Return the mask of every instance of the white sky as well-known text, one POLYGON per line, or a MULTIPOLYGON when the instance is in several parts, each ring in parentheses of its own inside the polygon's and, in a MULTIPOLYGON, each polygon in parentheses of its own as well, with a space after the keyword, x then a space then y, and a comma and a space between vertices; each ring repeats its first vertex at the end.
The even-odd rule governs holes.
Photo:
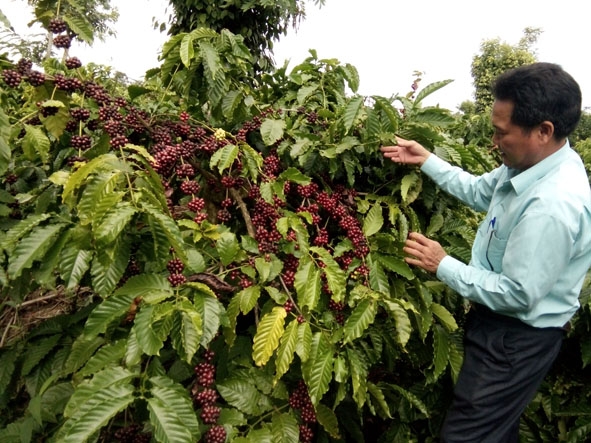
MULTIPOLYGON (((581 0, 426 0, 326 0, 326 5, 319 9, 309 0, 306 7, 307 17, 296 31, 292 30, 275 45, 275 55, 278 66, 286 59, 290 61, 288 70, 309 56, 309 49, 315 49, 320 58, 337 58, 340 62, 353 64, 360 73, 360 94, 389 96, 393 94, 406 94, 410 89, 414 71, 424 72, 421 88, 432 82, 450 79, 454 82, 433 94, 426 102, 454 110, 462 101, 472 99, 472 81, 470 67, 473 56, 477 54, 483 40, 498 38, 512 45, 517 44, 525 27, 538 27, 543 31, 535 47, 539 60, 560 63, 582 86, 584 107, 591 107, 591 62, 587 54, 591 42, 586 2, 581 0)), ((158 65, 157 56, 166 36, 153 30, 152 17, 166 22, 168 0, 111 0, 121 13, 116 28, 118 36, 104 44, 97 42, 93 48, 73 47, 70 52, 84 62, 91 61, 110 65, 132 78, 139 79, 147 69, 158 65)), ((25 25, 32 16, 26 0, 2 0, 1 9, 19 33, 29 32, 25 25)))

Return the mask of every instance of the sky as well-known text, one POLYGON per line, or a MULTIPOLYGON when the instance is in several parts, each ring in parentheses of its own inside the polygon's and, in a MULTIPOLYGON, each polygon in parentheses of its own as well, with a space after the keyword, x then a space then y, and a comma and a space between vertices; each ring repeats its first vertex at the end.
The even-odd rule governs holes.
MULTIPOLYGON (((307 0, 306 17, 295 30, 291 29, 273 48, 278 66, 288 61, 288 71, 309 56, 309 49, 316 50, 319 58, 334 58, 357 67, 360 79, 359 94, 389 96, 409 93, 415 71, 422 72, 420 89, 432 83, 450 79, 454 81, 425 99, 425 105, 439 105, 454 111, 464 100, 474 99, 470 67, 473 57, 478 54, 482 41, 496 38, 511 45, 518 43, 526 27, 540 28, 542 32, 534 48, 540 61, 558 63, 578 81, 582 90, 584 107, 591 108, 591 63, 587 55, 591 34, 588 30, 588 16, 581 0, 442 0, 326 0, 325 6, 320 7, 307 0)), ((119 10, 120 18, 115 27, 118 36, 104 43, 98 42, 91 48, 84 45, 72 47, 69 54, 78 56, 83 62, 90 61, 109 65, 135 79, 141 79, 146 70, 158 65, 158 54, 167 36, 153 29, 153 17, 165 22, 170 11, 167 0, 110 0, 119 10)), ((20 34, 31 32, 25 24, 33 17, 26 0, 3 0, 0 8, 20 34)))

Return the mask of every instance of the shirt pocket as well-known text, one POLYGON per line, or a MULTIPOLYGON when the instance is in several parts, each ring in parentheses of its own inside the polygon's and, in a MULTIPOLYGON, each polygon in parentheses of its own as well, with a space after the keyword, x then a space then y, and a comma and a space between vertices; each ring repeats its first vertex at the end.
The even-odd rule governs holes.
POLYGON ((502 262, 506 249, 507 243, 507 239, 500 238, 497 234, 497 230, 491 230, 489 234, 488 241, 486 245, 486 251, 485 253, 487 261, 489 265, 493 271, 498 272, 502 271, 502 262))

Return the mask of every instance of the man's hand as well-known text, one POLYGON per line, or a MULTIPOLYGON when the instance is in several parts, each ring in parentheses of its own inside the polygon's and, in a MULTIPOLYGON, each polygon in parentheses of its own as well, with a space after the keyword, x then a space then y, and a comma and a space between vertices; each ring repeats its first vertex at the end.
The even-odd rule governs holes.
POLYGON ((380 149, 385 158, 390 158, 393 162, 406 164, 417 165, 421 166, 427 159, 431 153, 420 144, 413 140, 407 140, 397 137, 397 145, 391 146, 382 146, 380 149))
POLYGON ((436 273, 438 266, 442 260, 447 254, 440 244, 438 242, 429 239, 423 235, 418 233, 412 232, 409 235, 405 243, 403 250, 409 256, 404 259, 409 264, 417 266, 432 273, 436 273))

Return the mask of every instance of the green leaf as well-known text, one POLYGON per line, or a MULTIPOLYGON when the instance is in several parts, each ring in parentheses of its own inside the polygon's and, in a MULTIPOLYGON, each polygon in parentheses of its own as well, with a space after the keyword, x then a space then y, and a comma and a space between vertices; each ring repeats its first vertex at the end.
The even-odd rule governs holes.
POLYGON ((183 35, 181 42, 179 50, 181 62, 187 67, 189 67, 193 58, 195 53, 193 43, 193 35, 190 33, 183 35))
POLYGON ((88 376, 99 372, 109 367, 119 364, 124 359, 127 345, 127 340, 121 339, 100 348, 86 363, 78 373, 81 376, 88 376))
POLYGON ((126 170, 125 166, 115 154, 109 153, 95 158, 83 165, 69 176, 68 182, 64 185, 62 196, 63 201, 73 206, 72 200, 77 189, 82 185, 86 184, 88 179, 91 174, 95 174, 104 171, 109 171, 126 170))
POLYGON ((294 351, 295 351, 298 338, 298 321, 291 321, 286 328, 281 338, 277 352, 275 364, 276 370, 275 380, 279 380, 288 370, 294 358, 294 351))
POLYGON ((398 393, 404 398, 413 406, 416 408, 423 414, 427 417, 430 417, 430 414, 426 406, 417 396, 412 393, 401 387, 396 385, 390 384, 388 386, 398 393))
POLYGON ((125 363, 127 367, 133 367, 139 364, 141 360, 142 355, 142 351, 139 345, 135 331, 131 328, 128 338, 127 343, 127 347, 125 353, 125 363))
POLYGON ((33 344, 27 346, 22 364, 21 371, 21 376, 27 376, 45 357, 49 355, 51 351, 55 348, 61 339, 61 335, 58 334, 41 339, 33 344))
POLYGON ((0 366, 0 392, 4 393, 9 385, 12 379, 16 366, 16 362, 19 357, 20 353, 19 349, 13 348, 11 349, 5 348, 0 351, 0 360, 2 363, 0 366))
POLYGON ((381 254, 376 253, 375 256, 379 262, 383 266, 390 271, 394 272, 410 281, 415 278, 414 274, 412 270, 409 266, 403 259, 389 255, 381 254))
POLYGON ((130 100, 134 101, 137 98, 143 95, 153 92, 153 89, 148 88, 134 84, 128 86, 127 89, 130 100))
POLYGON ((239 106, 242 102, 244 97, 242 92, 238 90, 228 92, 222 101, 222 111, 224 116, 229 120, 233 120, 234 113, 239 106))
POLYGON ((352 342, 354 340, 362 336, 366 329, 374 322, 377 311, 377 304, 374 300, 366 299, 359 303, 355 308, 347 320, 344 326, 344 343, 352 342))
POLYGON ((283 262, 274 255, 270 255, 270 257, 268 258, 259 257, 255 259, 255 266, 260 277, 259 281, 262 283, 271 281, 275 279, 281 272, 283 268, 283 262))
POLYGON ((60 262, 61 276, 65 283, 66 289, 72 289, 79 285, 81 280, 90 267, 90 263, 93 257, 93 253, 90 251, 73 247, 67 247, 62 253, 60 262))
POLYGON ((170 244, 174 249, 175 253, 183 262, 187 261, 183 245, 184 242, 178 225, 172 218, 157 208, 149 204, 142 202, 142 206, 148 215, 152 223, 150 224, 152 229, 160 231, 168 240, 170 244))
POLYGON ((371 96, 375 104, 375 108, 383 111, 387 118, 390 124, 389 132, 396 133, 398 132, 398 128, 400 117, 397 110, 393 106, 388 100, 383 97, 377 96, 371 96))
POLYGON ((96 337, 88 338, 82 335, 81 334, 73 344, 69 355, 64 366, 64 370, 67 375, 76 371, 86 364, 90 358, 100 346, 104 343, 104 339, 100 337, 96 337))
POLYGON ((261 287, 258 285, 255 285, 245 288, 238 292, 237 297, 239 297, 240 303, 240 311, 245 315, 249 313, 256 305, 259 298, 261 294, 261 287))
POLYGON ((113 209, 122 201, 125 196, 125 192, 116 190, 124 176, 120 171, 108 171, 110 172, 96 174, 90 177, 84 189, 79 201, 77 208, 82 225, 90 224, 98 226, 106 213, 113 209))
POLYGON ((326 249, 318 247, 310 247, 310 251, 318 255, 321 261, 325 265, 323 269, 328 287, 332 293, 331 297, 336 303, 344 300, 346 294, 347 276, 345 272, 326 249))
POLYGON ((198 44, 203 63, 205 70, 204 70, 209 81, 215 80, 217 75, 222 71, 222 67, 219 54, 215 47, 211 43, 201 40, 198 44))
POLYGON ((166 330, 161 330, 160 326, 157 322, 160 312, 158 311, 166 305, 155 305, 157 306, 144 305, 140 308, 135 318, 133 329, 136 335, 138 343, 145 354, 150 355, 159 355, 167 335, 168 335, 166 330))
POLYGON ((313 93, 319 89, 319 85, 317 84, 312 84, 310 85, 301 87, 298 91, 297 94, 297 103, 300 105, 304 105, 308 97, 313 94, 313 93))
POLYGON ((150 392, 152 397, 147 399, 150 416, 150 422, 153 426, 155 439, 160 442, 178 443, 187 442, 193 442, 199 440, 200 436, 199 425, 191 401, 188 397, 185 389, 173 382, 169 377, 150 377, 150 381, 153 386, 150 392))
POLYGON ((323 333, 319 332, 313 335, 310 357, 302 366, 302 371, 312 403, 316 406, 320 401, 322 397, 328 390, 330 382, 332 378, 332 374, 334 355, 334 350, 323 333))
POLYGON ((57 422, 57 414, 61 415, 63 413, 65 406, 73 394, 74 389, 70 381, 66 381, 52 386, 43 392, 41 399, 41 406, 45 422, 57 422))
POLYGON ((271 423, 273 436, 273 443, 299 443, 299 435, 300 431, 299 424, 295 416, 291 413, 279 413, 277 412, 273 414, 271 423))
POLYGON ((211 79, 206 76, 208 83, 209 88, 207 92, 212 107, 218 107, 223 99, 229 91, 231 84, 231 80, 225 76, 225 70, 219 70, 216 74, 215 79, 211 79))
POLYGON ((433 332, 433 372, 432 376, 433 378, 432 382, 436 381, 444 371, 448 364, 449 352, 449 341, 447 332, 439 325, 436 325, 432 328, 433 332))
POLYGON ((451 313, 443 306, 437 303, 431 303, 431 309, 434 315, 439 319, 442 324, 447 330, 451 332, 455 331, 458 327, 457 323, 455 319, 451 313))
POLYGON ((287 315, 285 308, 276 305, 270 312, 263 316, 258 325, 256 333, 253 339, 253 360, 257 366, 264 366, 268 361, 279 344, 279 340, 284 332, 284 322, 287 315))
POLYGON ((256 181, 259 175, 261 167, 263 166, 263 159, 261 154, 257 151, 245 143, 241 143, 239 146, 241 150, 243 159, 244 170, 248 172, 248 175, 251 179, 256 181))
POLYGON ((370 253, 366 258, 368 264, 369 270, 369 274, 370 288, 375 291, 386 294, 390 293, 390 283, 382 265, 376 260, 374 254, 370 253))
POLYGON ((303 362, 307 361, 310 355, 312 343, 312 335, 311 328, 308 322, 305 322, 298 325, 298 338, 295 350, 298 355, 303 362))
POLYGON ((293 167, 289 167, 278 175, 277 180, 280 181, 287 181, 295 183, 301 185, 307 185, 311 183, 311 178, 303 173, 298 169, 293 167))
POLYGON ((369 381, 367 384, 368 390, 373 400, 377 403, 380 408, 382 412, 381 416, 388 418, 392 418, 389 405, 383 392, 379 387, 369 381))
POLYGON ((195 307, 187 300, 178 304, 178 310, 174 318, 171 334, 173 345, 177 351, 187 363, 191 363, 193 357, 197 351, 199 346, 202 333, 202 321, 201 316, 195 307))
POLYGON ((366 401, 367 392, 368 366, 364 357, 356 350, 354 348, 348 347, 346 353, 348 360, 350 370, 352 387, 353 389, 353 397, 359 409, 362 408, 366 401))
POLYGON ((11 152, 9 140, 10 140, 11 126, 8 117, 2 108, 0 108, 0 175, 3 175, 7 171, 11 156, 11 152))
POLYGON ((378 202, 375 203, 369 211, 365 217, 363 227, 363 232, 366 237, 369 237, 379 232, 383 228, 384 221, 381 204, 378 202))
POLYGON ((274 144, 279 140, 283 138, 286 125, 284 120, 269 119, 265 119, 261 125, 260 130, 261 135, 264 142, 266 146, 270 146, 274 144))
POLYGON ((238 146, 233 144, 229 144, 215 151, 210 160, 210 168, 213 169, 217 168, 219 173, 222 174, 223 172, 231 167, 238 156, 239 152, 238 146))
POLYGON ((216 243, 216 249, 220 256, 222 263, 226 266, 233 262, 237 254, 241 251, 240 244, 235 234, 230 232, 224 232, 220 237, 216 243))
POLYGON ((418 104, 425 98, 436 91, 444 87, 454 80, 448 79, 449 80, 440 81, 432 83, 428 85, 419 91, 414 101, 415 105, 418 104))
POLYGON ((315 309, 320 297, 321 287, 321 273, 320 271, 311 260, 301 260, 298 269, 295 275, 294 286, 295 287, 298 299, 298 303, 301 307, 308 306, 311 310, 315 309))
POLYGON ((116 288, 124 274, 129 263, 131 251, 130 250, 130 238, 126 237, 119 237, 111 244, 102 246, 102 248, 97 248, 97 252, 91 264, 91 272, 93 290, 103 297, 107 297, 116 288))
POLYGON ((22 239, 15 248, 13 255, 9 257, 9 265, 7 271, 9 278, 14 280, 22 274, 23 270, 31 267, 36 260, 42 260, 45 255, 66 225, 65 223, 55 223, 44 226, 35 228, 28 236, 22 239))
POLYGON ((402 198, 405 204, 410 204, 415 201, 418 197, 421 191, 422 187, 422 179, 420 175, 415 172, 411 172, 403 177, 401 184, 401 192, 402 198))
POLYGON ((62 430, 57 434, 61 437, 57 440, 64 443, 79 443, 85 441, 102 427, 113 417, 132 403, 134 399, 134 390, 133 386, 125 384, 113 384, 102 388, 87 399, 82 408, 79 409, 76 414, 64 423, 62 430))
POLYGON ((174 294, 172 289, 165 276, 156 274, 140 274, 129 278, 125 283, 125 284, 115 291, 114 295, 118 296, 129 295, 133 297, 138 297, 148 303, 154 304, 166 299, 174 294))
POLYGON ((345 133, 346 135, 352 129, 357 120, 363 105, 364 98, 361 96, 354 96, 347 105, 344 110, 343 118, 343 122, 345 133))
POLYGON ((92 311, 86 323, 84 331, 84 335, 89 338, 93 337, 105 332, 111 323, 121 320, 126 314, 130 308, 132 302, 136 296, 135 294, 120 294, 116 293, 105 300, 92 311))
POLYGON ((201 317, 203 324, 203 331, 200 343, 202 347, 207 348, 209 344, 216 336, 222 322, 222 317, 225 313, 223 305, 214 297, 209 296, 202 293, 194 293, 194 304, 201 317))
POLYGON ((430 236, 436 233, 443 227, 444 223, 444 218, 442 214, 440 213, 436 213, 431 217, 429 225, 426 230, 425 233, 426 236, 430 236))
POLYGON ((344 77, 348 84, 350 89, 355 93, 358 90, 360 82, 359 74, 355 66, 348 63, 343 64, 338 67, 342 72, 344 77))
POLYGON ((44 164, 49 160, 50 141, 43 131, 37 126, 25 125, 25 136, 23 137, 22 146, 23 151, 28 159, 33 161, 39 157, 44 164))
POLYGON ((185 387, 168 376, 154 376, 149 379, 152 386, 151 394, 173 407, 176 413, 193 435, 198 439, 199 429, 199 424, 196 417, 192 399, 190 398, 187 390, 185 387))
POLYGON ((323 404, 320 403, 315 406, 316 417, 318 422, 331 437, 335 439, 340 440, 339 425, 337 417, 334 411, 323 404))
POLYGON ((3 239, 2 248, 7 251, 11 251, 20 239, 32 231, 35 227, 39 225, 44 221, 51 217, 51 214, 47 213, 43 214, 31 214, 24 219, 19 221, 16 225, 6 232, 6 235, 3 239))
POLYGON ((69 29, 76 34, 76 37, 88 44, 92 45, 94 39, 93 34, 94 27, 92 23, 87 20, 85 16, 73 16, 69 14, 63 14, 64 21, 68 24, 69 29))
POLYGON ((103 217, 99 226, 95 230, 95 237, 99 246, 112 243, 122 232, 137 212, 136 208, 128 202, 121 202, 103 217))
POLYGON ((234 378, 230 378, 220 382, 216 383, 216 387, 222 398, 232 406, 244 413, 251 415, 256 415, 259 411, 258 405, 261 398, 261 393, 251 384, 251 380, 234 378))
POLYGON ((381 300, 393 318, 396 324, 397 341, 399 342, 402 347, 405 347, 409 340, 412 332, 412 327, 410 319, 406 311, 398 302, 394 302, 389 300, 381 300))

